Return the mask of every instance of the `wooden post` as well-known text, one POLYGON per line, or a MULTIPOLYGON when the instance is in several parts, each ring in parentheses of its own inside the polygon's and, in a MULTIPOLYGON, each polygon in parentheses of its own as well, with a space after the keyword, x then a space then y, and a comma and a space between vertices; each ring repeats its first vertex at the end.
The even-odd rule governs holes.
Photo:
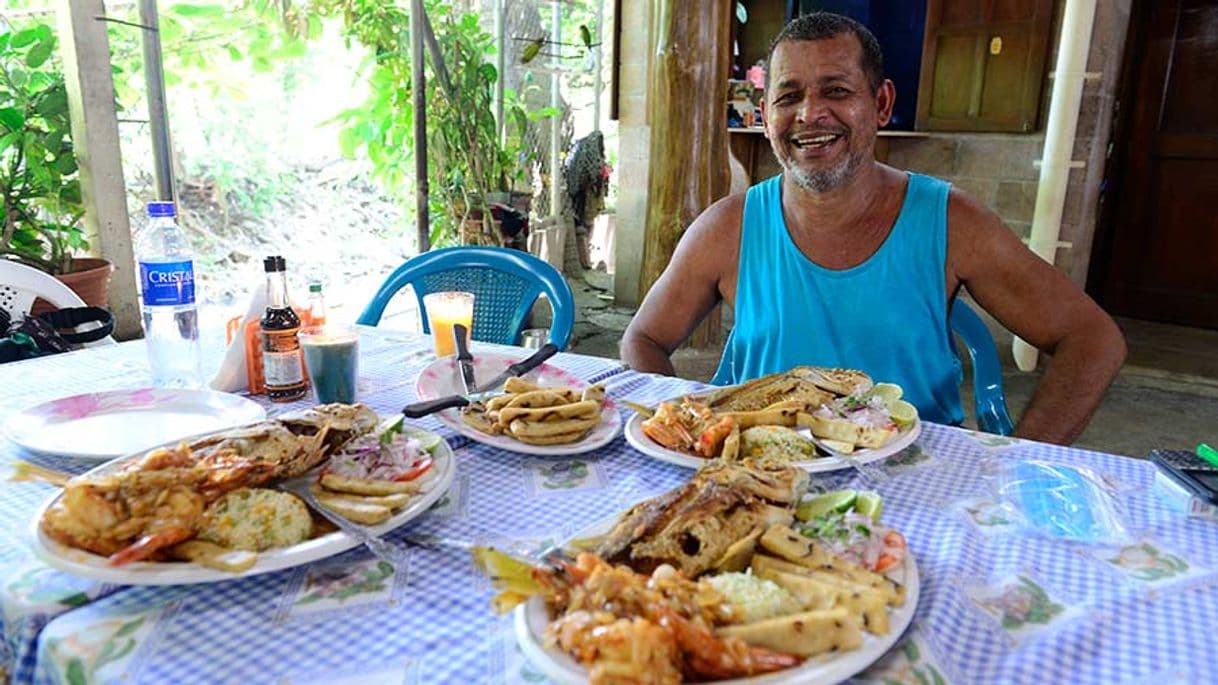
POLYGON ((141 319, 134 269, 135 265, 123 172, 106 24, 100 18, 105 15, 103 0, 58 0, 56 9, 75 153, 79 164, 85 227, 94 253, 110 261, 115 269, 110 285, 109 302, 116 319, 114 335, 119 340, 141 337, 141 319))
MULTIPOLYGON (((730 186, 725 108, 730 59, 730 20, 733 1, 725 0, 704 3, 685 0, 657 0, 656 47, 649 100, 650 140, 650 172, 649 197, 640 283, 640 300, 665 269, 685 228, 708 206, 728 193, 730 186)), ((692 335, 690 346, 707 347, 719 343, 720 313, 717 306, 692 335)), ((709 244, 704 249, 718 249, 709 244)))

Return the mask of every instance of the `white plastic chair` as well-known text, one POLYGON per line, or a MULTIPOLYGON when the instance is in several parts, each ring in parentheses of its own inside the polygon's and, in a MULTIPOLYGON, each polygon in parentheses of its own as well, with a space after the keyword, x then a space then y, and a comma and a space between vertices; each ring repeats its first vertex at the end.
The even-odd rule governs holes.
MULTIPOLYGON (((0 258, 0 307, 10 313, 14 321, 28 316, 35 300, 41 298, 60 308, 87 306, 85 302, 73 291, 60 281, 44 272, 12 260, 0 258)), ((107 337, 92 343, 85 343, 86 347, 114 344, 113 337, 107 337)), ((87 328, 82 327, 81 333, 97 325, 89 323, 87 328)))

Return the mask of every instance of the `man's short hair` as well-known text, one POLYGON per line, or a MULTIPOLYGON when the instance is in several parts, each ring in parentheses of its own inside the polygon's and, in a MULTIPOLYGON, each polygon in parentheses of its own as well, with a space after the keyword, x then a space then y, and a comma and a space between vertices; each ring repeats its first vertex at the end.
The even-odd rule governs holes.
POLYGON ((880 46, 874 35, 861 23, 849 17, 829 12, 813 12, 799 17, 789 22, 773 40, 770 45, 766 60, 767 86, 773 53, 779 44, 786 41, 812 41, 832 38, 843 33, 851 33, 856 36, 862 48, 860 65, 872 90, 877 91, 883 81, 883 58, 880 46))

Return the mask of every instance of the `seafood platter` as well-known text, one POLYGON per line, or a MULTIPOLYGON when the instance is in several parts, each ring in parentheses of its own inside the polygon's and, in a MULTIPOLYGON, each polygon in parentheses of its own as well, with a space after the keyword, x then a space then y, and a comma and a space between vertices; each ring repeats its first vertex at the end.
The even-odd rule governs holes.
POLYGON ((695 469, 712 459, 735 460, 747 458, 762 458, 797 465, 811 472, 830 471, 851 467, 849 459, 863 464, 891 456, 913 443, 922 429, 914 406, 901 398, 902 388, 892 383, 876 383, 862 371, 805 366, 704 394, 680 396, 653 407, 629 404, 637 413, 626 423, 625 436, 632 446, 655 459, 695 469))
POLYGON ((919 572, 902 535, 881 522, 882 503, 876 493, 844 491, 808 495, 809 474, 799 467, 760 460, 710 461, 688 482, 582 532, 561 552, 535 562, 488 548, 475 549, 475 561, 501 593, 493 600, 497 611, 514 610, 514 630, 525 656, 555 682, 601 685, 630 682, 835 683, 851 677, 885 654, 912 621, 919 600, 919 572))
MULTIPOLYGON (((603 446, 615 438, 621 429, 622 420, 613 400, 606 396, 602 384, 591 385, 562 369, 543 363, 525 377, 508 378, 501 392, 476 399, 467 406, 438 412, 435 418, 465 437, 504 450, 544 456, 562 456, 589 451, 603 446)), ((442 358, 421 373, 416 384, 416 395, 424 401, 461 393, 459 376, 452 358, 442 358)), ((488 377, 505 369, 517 360, 511 355, 488 352, 474 358, 475 372, 479 377, 488 377)))
POLYGON ((307 483, 310 500, 380 536, 424 513, 451 486, 456 464, 450 448, 439 435, 405 425, 400 415, 383 421, 366 405, 329 404, 287 413, 273 419, 121 457, 66 481, 35 517, 32 534, 34 552, 47 563, 68 573, 107 582, 148 585, 211 582, 283 569, 327 557, 357 546, 359 542, 311 511, 302 498, 286 490, 289 482, 307 483))

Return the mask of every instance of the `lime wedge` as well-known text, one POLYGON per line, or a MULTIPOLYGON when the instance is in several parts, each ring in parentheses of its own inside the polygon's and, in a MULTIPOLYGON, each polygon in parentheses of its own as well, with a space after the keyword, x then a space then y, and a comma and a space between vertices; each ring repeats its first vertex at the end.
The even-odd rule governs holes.
POLYGON ((860 514, 869 517, 875 522, 879 521, 882 509, 882 501, 880 495, 873 491, 859 492, 854 505, 854 510, 860 514))
POLYGON ((383 445, 387 445, 391 443, 395 434, 401 432, 403 428, 404 415, 398 413, 383 420, 375 429, 377 434, 379 443, 383 445))
POLYGON ((891 404, 903 396, 903 389, 898 385, 891 383, 885 383, 881 382, 874 385, 868 394, 882 398, 887 404, 891 404))
POLYGON ((856 490, 847 489, 822 494, 804 502, 797 507, 796 517, 804 521, 808 521, 830 512, 839 513, 848 511, 855 505, 857 494, 856 490))
POLYGON ((907 401, 901 400, 896 400, 890 404, 890 414, 894 422, 899 426, 903 427, 911 424, 918 418, 918 413, 915 407, 907 401))
POLYGON ((443 441, 443 437, 439 434, 412 426, 404 426, 403 432, 409 437, 413 438, 420 441, 422 449, 428 452, 433 452, 436 447, 443 441))

